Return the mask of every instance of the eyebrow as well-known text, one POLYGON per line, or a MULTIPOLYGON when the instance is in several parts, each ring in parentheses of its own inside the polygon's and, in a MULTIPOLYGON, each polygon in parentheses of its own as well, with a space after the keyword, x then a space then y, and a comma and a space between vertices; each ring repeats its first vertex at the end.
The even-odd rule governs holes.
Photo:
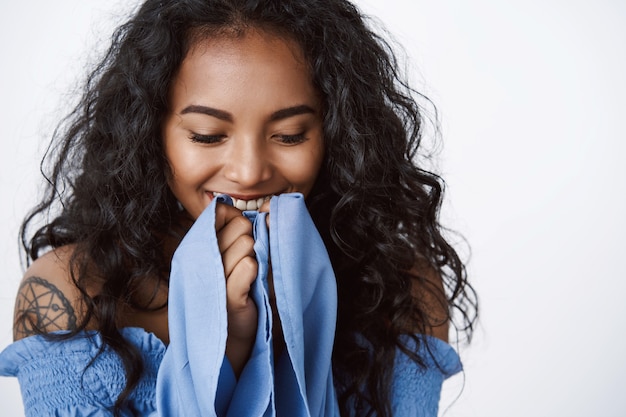
MULTIPOLYGON (((228 112, 206 106, 198 105, 189 105, 181 111, 181 114, 196 113, 202 114, 214 117, 221 120, 229 122, 233 122, 233 116, 228 112)), ((314 114, 316 113, 314 109, 307 105, 298 105, 278 110, 270 115, 270 121, 276 121, 303 114, 314 114)))
POLYGON ((207 106, 195 105, 190 105, 182 110, 180 114, 197 113, 202 114, 214 117, 221 120, 232 122, 233 118, 231 114, 225 111, 213 108, 207 106))
POLYGON ((307 105, 300 105, 291 107, 279 110, 273 113, 270 117, 270 121, 276 121, 303 114, 315 114, 315 110, 307 105))

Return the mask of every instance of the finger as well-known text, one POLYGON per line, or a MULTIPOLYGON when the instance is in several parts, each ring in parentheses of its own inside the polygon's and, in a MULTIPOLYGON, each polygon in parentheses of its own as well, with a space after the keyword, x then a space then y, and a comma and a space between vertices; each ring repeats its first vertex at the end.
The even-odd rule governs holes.
POLYGON ((219 250, 222 254, 235 243, 238 238, 242 236, 252 236, 252 224, 246 217, 240 215, 232 218, 217 232, 217 238, 219 250))
POLYGON ((216 204, 215 217, 215 223, 216 231, 220 231, 223 227, 233 219, 239 217, 243 217, 242 212, 238 209, 227 204, 221 203, 216 204))
POLYGON ((258 211, 261 212, 269 212, 270 210, 270 203, 271 199, 267 199, 262 205, 259 209, 258 211))
MULTIPOLYGON (((254 239, 249 235, 244 234, 239 236, 222 254, 222 260, 225 275, 228 279, 240 262, 242 262, 246 257, 250 257, 256 263, 254 248, 254 239)), ((256 276, 256 271, 254 275, 256 276)))
POLYGON ((259 209, 259 212, 264 212, 268 213, 265 218, 266 220, 266 224, 269 230, 270 224, 270 218, 269 214, 270 208, 270 200, 272 199, 267 199, 259 209))
POLYGON ((248 256, 241 259, 233 269, 232 273, 228 275, 226 283, 227 297, 227 307, 229 311, 235 311, 248 308, 253 301, 249 298, 250 287, 256 278, 258 269, 258 265, 254 257, 248 256))

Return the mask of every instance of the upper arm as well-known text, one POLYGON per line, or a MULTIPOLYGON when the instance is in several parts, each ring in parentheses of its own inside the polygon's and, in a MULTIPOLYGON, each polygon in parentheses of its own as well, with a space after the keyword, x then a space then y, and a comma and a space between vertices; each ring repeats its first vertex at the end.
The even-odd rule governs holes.
POLYGON ((32 335, 62 330, 75 330, 79 323, 80 302, 82 298, 80 292, 73 283, 69 270, 69 261, 71 254, 71 248, 61 248, 52 251, 39 258, 28 268, 20 285, 15 304, 13 334, 15 341, 32 335))

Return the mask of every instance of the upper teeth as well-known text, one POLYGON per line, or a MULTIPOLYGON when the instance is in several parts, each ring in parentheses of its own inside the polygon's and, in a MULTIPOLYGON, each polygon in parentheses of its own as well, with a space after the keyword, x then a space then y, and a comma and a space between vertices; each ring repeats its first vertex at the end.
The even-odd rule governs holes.
MULTIPOLYGON (((271 198, 271 196, 267 196, 253 200, 246 200, 238 199, 231 197, 233 202, 233 206, 240 210, 259 210, 263 204, 271 198)), ((216 196, 222 195, 222 193, 213 192, 213 195, 216 196)))

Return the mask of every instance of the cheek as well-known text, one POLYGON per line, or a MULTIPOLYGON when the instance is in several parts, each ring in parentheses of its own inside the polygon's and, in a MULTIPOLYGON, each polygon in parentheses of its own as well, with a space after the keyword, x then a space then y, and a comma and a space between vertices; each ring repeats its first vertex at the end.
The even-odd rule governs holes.
POLYGON ((293 158, 290 162, 291 170, 290 170, 293 182, 305 187, 308 192, 315 181, 319 172, 323 157, 323 148, 320 146, 315 146, 303 153, 297 158, 293 158))
POLYGON ((166 152, 166 156, 170 167, 170 175, 169 182, 171 188, 178 188, 188 186, 196 186, 200 183, 205 181, 211 175, 215 168, 211 162, 212 159, 205 156, 197 147, 181 145, 181 146, 170 147, 166 152))

